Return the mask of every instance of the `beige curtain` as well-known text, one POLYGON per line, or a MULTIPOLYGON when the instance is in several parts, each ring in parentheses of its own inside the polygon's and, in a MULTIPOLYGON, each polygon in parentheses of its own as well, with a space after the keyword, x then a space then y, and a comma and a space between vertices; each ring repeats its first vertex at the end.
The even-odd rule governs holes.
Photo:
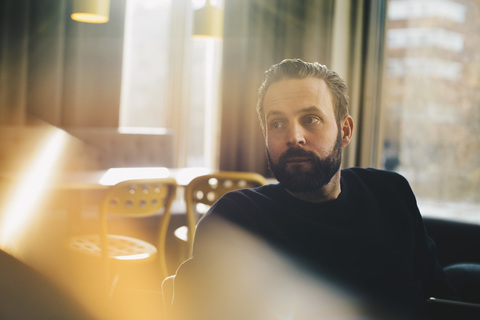
POLYGON ((345 149, 343 167, 357 166, 364 167, 376 167, 382 150, 379 142, 381 138, 381 90, 383 71, 383 57, 385 37, 385 25, 387 0, 353 0, 344 8, 345 12, 344 16, 340 15, 339 19, 349 21, 348 27, 349 31, 342 40, 344 44, 343 50, 348 53, 342 62, 345 70, 344 78, 349 88, 349 94, 351 99, 350 110, 355 122, 354 135, 349 147, 345 149))
POLYGON ((89 24, 77 22, 70 19, 72 1, 62 0, 44 0, 40 1, 18 0, 1 0, 0 5, 0 125, 20 125, 29 124, 31 119, 38 119, 59 127, 74 126, 117 126, 118 120, 120 96, 125 0, 115 0, 115 5, 111 7, 109 24, 89 24))

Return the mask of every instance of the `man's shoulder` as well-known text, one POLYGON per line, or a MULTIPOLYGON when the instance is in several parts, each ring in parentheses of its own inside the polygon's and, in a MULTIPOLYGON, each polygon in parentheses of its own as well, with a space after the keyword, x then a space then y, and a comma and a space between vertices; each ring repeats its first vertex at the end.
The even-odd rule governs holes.
POLYGON ((400 180, 405 181, 406 179, 400 174, 396 172, 372 168, 350 167, 352 168, 346 168, 341 171, 342 176, 348 178, 355 177, 359 179, 376 180, 382 181, 383 180, 400 180))
POLYGON ((265 198, 274 198, 278 197, 281 192, 281 189, 278 184, 268 184, 263 186, 252 188, 247 188, 234 190, 227 193, 222 196, 219 200, 228 200, 243 199, 247 199, 254 200, 258 198, 264 199, 265 198))
POLYGON ((247 207, 261 203, 269 201, 273 201, 279 197, 279 189, 277 185, 265 185, 260 187, 250 188, 245 188, 233 190, 226 193, 221 196, 213 205, 209 211, 216 211, 219 209, 229 208, 230 210, 234 210, 239 209, 243 210, 247 207))
POLYGON ((388 191, 396 193, 411 192, 411 188, 409 183, 405 177, 396 172, 370 168, 363 168, 354 167, 343 169, 341 175, 343 185, 348 188, 356 187, 372 191, 376 190, 384 193, 388 191))
POLYGON ((257 225, 259 220, 263 217, 267 217, 277 205, 278 201, 283 196, 278 185, 272 184, 254 188, 238 189, 227 193, 220 197, 212 206, 201 220, 204 226, 206 221, 215 221, 219 218, 232 222, 237 225, 241 225, 247 229, 253 229, 252 225, 257 225))

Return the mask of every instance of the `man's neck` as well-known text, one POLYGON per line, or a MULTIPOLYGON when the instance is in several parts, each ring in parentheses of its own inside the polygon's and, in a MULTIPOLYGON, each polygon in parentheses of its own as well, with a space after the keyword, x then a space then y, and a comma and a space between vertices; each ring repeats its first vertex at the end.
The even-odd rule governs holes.
POLYGON ((317 203, 329 201, 337 199, 341 192, 340 175, 341 170, 339 170, 332 178, 329 182, 321 188, 317 190, 309 192, 293 192, 287 189, 286 190, 289 194, 298 199, 308 202, 317 203))

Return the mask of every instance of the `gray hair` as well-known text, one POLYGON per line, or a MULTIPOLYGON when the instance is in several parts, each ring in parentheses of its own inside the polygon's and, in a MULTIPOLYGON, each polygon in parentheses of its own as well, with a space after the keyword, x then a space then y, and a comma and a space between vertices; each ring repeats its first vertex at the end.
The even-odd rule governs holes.
POLYGON ((344 81, 336 72, 329 70, 326 66, 316 62, 305 62, 299 59, 286 59, 281 62, 274 65, 264 73, 264 80, 258 91, 257 105, 256 107, 262 128, 265 128, 264 99, 268 88, 274 83, 286 78, 301 79, 311 77, 319 78, 324 80, 330 90, 333 102, 337 124, 349 114, 348 106, 349 104, 349 98, 347 92, 347 87, 344 81))

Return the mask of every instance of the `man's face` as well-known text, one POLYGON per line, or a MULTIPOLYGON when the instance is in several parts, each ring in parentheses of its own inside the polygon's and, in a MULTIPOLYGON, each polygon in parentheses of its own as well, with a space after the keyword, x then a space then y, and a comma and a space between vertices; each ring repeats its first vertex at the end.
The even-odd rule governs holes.
POLYGON ((331 96, 329 89, 322 79, 310 77, 304 79, 284 79, 271 85, 266 94, 264 101, 265 123, 265 137, 270 166, 276 178, 289 190, 295 192, 307 192, 317 190, 326 185, 340 168, 343 144, 342 131, 338 128, 331 96))

